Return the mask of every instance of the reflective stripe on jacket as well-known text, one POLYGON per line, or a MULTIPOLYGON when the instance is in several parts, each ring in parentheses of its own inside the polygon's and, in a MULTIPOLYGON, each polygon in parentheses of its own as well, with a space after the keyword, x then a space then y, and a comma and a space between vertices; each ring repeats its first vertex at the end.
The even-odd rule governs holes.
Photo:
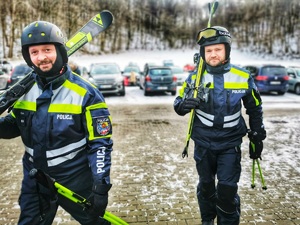
MULTIPOLYGON (((256 126, 260 126, 262 123, 262 111, 260 98, 252 93, 257 90, 252 78, 248 72, 242 69, 229 64, 228 69, 221 74, 214 74, 207 71, 204 72, 201 79, 201 83, 205 85, 210 82, 208 102, 201 102, 199 108, 195 109, 195 114, 191 138, 200 146, 214 150, 221 150, 237 146, 241 144, 242 138, 247 133, 247 127, 242 114, 242 101, 247 110, 247 114, 252 118, 251 125, 256 126)), ((181 98, 184 99, 189 91, 189 87, 193 87, 196 79, 196 74, 190 74, 179 93, 181 98)))
POLYGON ((107 106, 101 93, 94 87, 81 77, 74 74, 68 69, 65 74, 60 77, 42 90, 36 82, 31 90, 17 101, 14 106, 11 114, 20 130, 20 132, 27 156, 24 158, 32 163, 35 167, 43 169, 56 179, 63 176, 82 173, 82 170, 92 170, 93 180, 104 180, 109 183, 109 176, 111 163, 112 139, 111 141, 112 129, 111 118, 107 106))

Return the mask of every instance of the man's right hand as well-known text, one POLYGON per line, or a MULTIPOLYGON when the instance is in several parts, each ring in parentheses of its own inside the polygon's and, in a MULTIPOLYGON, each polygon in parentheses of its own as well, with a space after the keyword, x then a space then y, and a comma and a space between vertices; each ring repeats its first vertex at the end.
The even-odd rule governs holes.
POLYGON ((197 108, 200 104, 200 99, 198 98, 187 98, 183 100, 179 105, 177 109, 177 113, 180 115, 184 115, 188 113, 193 109, 197 108))

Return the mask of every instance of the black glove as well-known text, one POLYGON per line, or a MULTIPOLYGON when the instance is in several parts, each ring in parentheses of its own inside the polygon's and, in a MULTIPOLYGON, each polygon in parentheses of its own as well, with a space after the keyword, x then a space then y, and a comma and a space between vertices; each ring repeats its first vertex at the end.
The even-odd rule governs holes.
POLYGON ((108 204, 108 192, 112 186, 112 184, 94 184, 93 186, 92 193, 89 197, 88 199, 91 203, 92 206, 88 209, 87 208, 87 213, 89 213, 91 215, 96 217, 99 216, 103 217, 105 213, 106 208, 108 204))
POLYGON ((263 142, 261 141, 251 141, 250 139, 249 146, 249 155, 251 159, 258 159, 258 158, 262 160, 261 155, 261 154, 263 150, 263 142))
POLYGON ((179 104, 176 111, 179 115, 184 115, 188 113, 193 109, 197 108, 200 104, 200 99, 198 98, 187 98, 185 99, 180 103, 179 104))
POLYGON ((258 131, 254 131, 250 130, 248 132, 248 136, 251 142, 252 141, 261 141, 265 139, 266 137, 266 130, 265 132, 264 128, 259 129, 258 131))

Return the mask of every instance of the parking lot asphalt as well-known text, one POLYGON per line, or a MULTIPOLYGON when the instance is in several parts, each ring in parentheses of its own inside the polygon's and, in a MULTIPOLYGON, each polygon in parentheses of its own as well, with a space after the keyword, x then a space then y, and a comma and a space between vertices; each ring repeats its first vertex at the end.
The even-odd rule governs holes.
MULTIPOLYGON (((193 158, 193 142, 191 141, 189 146, 189 157, 183 159, 181 155, 185 142, 185 137, 187 128, 188 116, 180 117, 173 111, 172 104, 153 104, 149 105, 137 104, 111 104, 109 108, 113 119, 113 130, 114 150, 112 154, 112 164, 111 179, 113 186, 110 192, 109 203, 107 210, 121 218, 131 225, 200 225, 201 221, 196 196, 196 187, 198 179, 193 158)), ((282 225, 293 225, 300 224, 300 182, 299 157, 300 141, 299 115, 300 109, 279 108, 268 108, 265 112, 265 122, 267 127, 268 137, 264 143, 263 159, 260 163, 266 184, 268 189, 264 192, 256 169, 255 181, 256 187, 251 189, 251 167, 252 163, 248 156, 248 143, 246 137, 243 144, 242 173, 239 186, 242 208, 240 224, 267 225, 275 224, 282 225)), ((21 158, 24 151, 20 138, 9 140, 0 140, 0 225, 16 224, 19 215, 18 198, 22 176, 21 158)), ((60 207, 53 225, 73 225, 78 224, 60 207)))

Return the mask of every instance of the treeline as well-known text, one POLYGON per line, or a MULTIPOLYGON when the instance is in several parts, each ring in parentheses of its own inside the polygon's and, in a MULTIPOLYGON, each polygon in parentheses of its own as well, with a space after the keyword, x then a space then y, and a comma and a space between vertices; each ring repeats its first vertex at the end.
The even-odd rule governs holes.
MULTIPOLYGON (((201 4, 201 0, 78 0, 0 0, 0 47, 0 57, 7 58, 17 57, 20 52, 20 38, 23 28, 30 23, 37 20, 44 20, 54 23, 62 29, 69 38, 95 14, 100 11, 106 9, 110 10, 114 16, 114 23, 107 31, 103 33, 91 43, 82 50, 92 54, 99 54, 122 51, 132 49, 151 49, 186 48, 197 48, 195 37, 199 31, 207 26, 208 16, 207 2, 201 4)), ((225 26, 231 33, 237 47, 246 50, 259 53, 286 56, 293 58, 300 57, 300 0, 294 0, 237 0, 219 0, 219 6, 216 14, 212 21, 212 25, 218 25, 225 26)))

